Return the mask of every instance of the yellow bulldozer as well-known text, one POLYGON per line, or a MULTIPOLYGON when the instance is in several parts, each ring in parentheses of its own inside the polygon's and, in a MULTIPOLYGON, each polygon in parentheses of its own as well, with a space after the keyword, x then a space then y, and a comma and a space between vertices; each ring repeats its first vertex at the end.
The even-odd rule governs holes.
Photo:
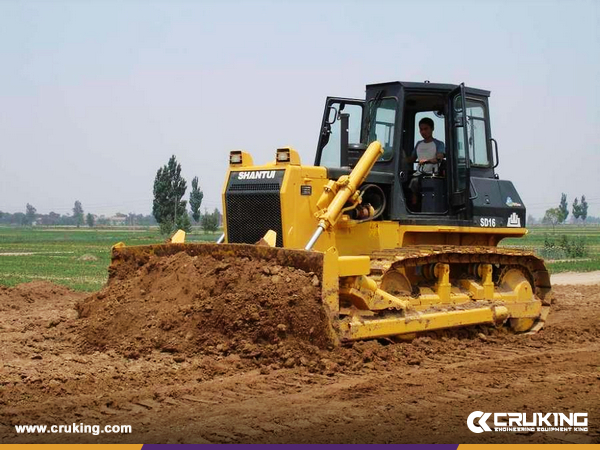
POLYGON ((169 244, 129 247, 122 245, 114 246, 110 271, 118 270, 119 265, 184 251, 194 255, 227 255, 263 259, 318 275, 323 306, 330 320, 332 337, 338 342, 387 337, 409 338, 426 331, 483 324, 511 326, 516 332, 535 332, 543 326, 551 301, 550 277, 542 261, 533 252, 498 246, 501 239, 525 236, 526 208, 511 181, 501 180, 496 172, 499 157, 497 141, 491 137, 488 91, 457 85, 429 83, 393 82, 366 86, 366 100, 329 97, 326 102, 314 165, 302 165, 298 152, 290 147, 276 149, 274 161, 257 166, 246 151, 230 151, 228 171, 222 193, 224 233, 216 244, 187 244, 179 232, 169 244), (425 162, 414 161, 423 123, 434 131, 442 155, 425 162))

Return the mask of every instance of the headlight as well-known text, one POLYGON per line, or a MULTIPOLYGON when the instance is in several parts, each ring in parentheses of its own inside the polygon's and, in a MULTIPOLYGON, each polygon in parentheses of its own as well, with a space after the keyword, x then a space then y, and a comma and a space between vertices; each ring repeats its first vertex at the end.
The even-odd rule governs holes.
POLYGON ((231 151, 229 157, 229 161, 230 165, 234 165, 241 164, 242 162, 242 152, 240 151, 231 151))
POLYGON ((290 150, 287 148, 281 148, 283 149, 278 149, 276 155, 276 159, 278 163, 285 163, 290 162, 290 150))

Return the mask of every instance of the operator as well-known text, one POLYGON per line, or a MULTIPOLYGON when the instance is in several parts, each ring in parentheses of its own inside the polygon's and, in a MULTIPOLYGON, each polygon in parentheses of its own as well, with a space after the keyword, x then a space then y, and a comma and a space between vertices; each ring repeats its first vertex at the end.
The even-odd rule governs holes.
POLYGON ((419 130, 423 140, 418 141, 412 155, 407 158, 408 163, 413 163, 418 160, 419 168, 414 174, 409 184, 409 188, 412 192, 412 206, 416 209, 418 202, 418 195, 421 190, 421 175, 425 174, 429 175, 436 172, 439 166, 439 162, 444 159, 445 150, 445 146, 443 142, 433 138, 434 123, 431 118, 425 117, 419 121, 419 130))

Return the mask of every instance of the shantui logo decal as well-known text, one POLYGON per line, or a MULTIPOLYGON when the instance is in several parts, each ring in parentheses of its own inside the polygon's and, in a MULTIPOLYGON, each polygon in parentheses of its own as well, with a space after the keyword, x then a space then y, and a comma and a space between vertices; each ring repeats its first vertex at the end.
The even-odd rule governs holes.
POLYGON ((525 431, 534 432, 542 432, 557 431, 564 432, 579 431, 588 432, 588 413, 570 413, 566 414, 562 413, 519 413, 515 412, 507 413, 486 413, 479 411, 474 411, 468 416, 467 423, 468 429, 474 433, 493 432, 521 432, 525 431), (489 425, 489 421, 493 423, 493 428, 489 425))
POLYGON ((508 218, 507 225, 509 227, 521 227, 521 223, 520 218, 516 212, 513 212, 511 216, 508 218))
POLYGON ((238 180, 248 180, 269 179, 274 179, 277 172, 273 170, 271 171, 252 171, 238 172, 238 180))

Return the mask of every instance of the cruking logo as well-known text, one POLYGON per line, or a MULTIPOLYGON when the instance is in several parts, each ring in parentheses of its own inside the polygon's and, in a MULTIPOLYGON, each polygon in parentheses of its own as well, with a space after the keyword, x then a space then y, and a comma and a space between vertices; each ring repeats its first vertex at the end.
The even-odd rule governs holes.
POLYGON ((553 431, 568 432, 576 431, 588 432, 588 413, 570 413, 566 414, 562 413, 519 413, 515 412, 507 413, 486 413, 479 411, 474 411, 467 417, 467 425, 470 431, 474 433, 493 432, 546 432, 553 431), (492 418, 493 424, 493 428, 487 423, 492 418))

